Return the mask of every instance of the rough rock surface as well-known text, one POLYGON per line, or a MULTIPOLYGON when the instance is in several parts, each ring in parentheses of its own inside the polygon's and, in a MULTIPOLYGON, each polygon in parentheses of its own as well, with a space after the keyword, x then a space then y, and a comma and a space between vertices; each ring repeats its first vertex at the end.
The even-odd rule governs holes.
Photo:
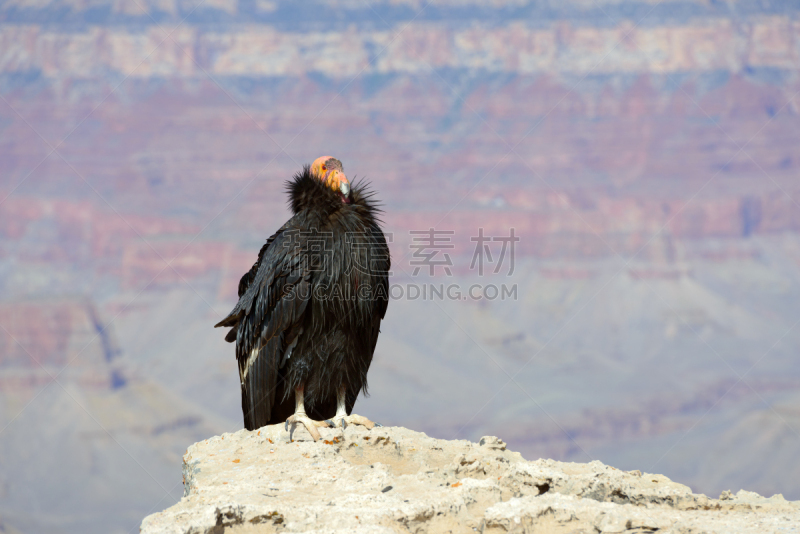
POLYGON ((724 492, 719 500, 692 493, 689 488, 660 475, 622 471, 595 461, 587 464, 558 462, 551 460, 526 461, 519 453, 509 451, 498 437, 483 437, 479 443, 440 440, 400 427, 378 428, 368 431, 360 427, 322 431, 322 440, 315 443, 300 427, 291 438, 280 424, 252 432, 244 430, 216 437, 191 445, 184 456, 184 497, 177 505, 143 519, 142 533, 303 532, 525 533, 682 533, 800 533, 800 502, 786 501, 780 494, 767 499, 749 491, 724 492))

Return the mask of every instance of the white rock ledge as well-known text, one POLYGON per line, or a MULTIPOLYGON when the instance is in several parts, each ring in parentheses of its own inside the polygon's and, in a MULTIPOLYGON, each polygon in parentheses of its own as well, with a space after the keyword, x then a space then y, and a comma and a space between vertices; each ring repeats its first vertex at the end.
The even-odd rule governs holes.
POLYGON ((548 460, 526 461, 496 437, 485 437, 479 442, 438 440, 398 426, 369 430, 350 426, 343 437, 341 430, 322 430, 323 439, 315 444, 304 430, 298 429, 292 443, 280 424, 251 432, 245 430, 212 438, 190 446, 183 458, 185 495, 179 503, 162 512, 146 517, 141 526, 142 533, 194 534, 231 532, 412 533, 598 533, 764 533, 800 534, 800 502, 788 502, 779 495, 767 499, 751 492, 724 493, 721 501, 691 493, 689 488, 659 475, 620 471, 597 461, 585 464, 548 460))

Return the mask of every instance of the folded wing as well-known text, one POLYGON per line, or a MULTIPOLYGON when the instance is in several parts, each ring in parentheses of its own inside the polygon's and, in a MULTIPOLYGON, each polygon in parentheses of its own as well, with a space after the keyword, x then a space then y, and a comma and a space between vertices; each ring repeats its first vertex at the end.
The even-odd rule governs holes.
POLYGON ((292 225, 291 221, 269 239, 261 251, 258 260, 251 270, 242 277, 239 288, 239 301, 230 314, 216 325, 233 327, 226 338, 232 342, 235 335, 237 358, 242 388, 242 405, 246 428, 251 430, 269 424, 277 392, 283 390, 279 381, 280 371, 302 331, 302 320, 310 298, 312 267, 308 264, 311 260, 302 230, 292 225))

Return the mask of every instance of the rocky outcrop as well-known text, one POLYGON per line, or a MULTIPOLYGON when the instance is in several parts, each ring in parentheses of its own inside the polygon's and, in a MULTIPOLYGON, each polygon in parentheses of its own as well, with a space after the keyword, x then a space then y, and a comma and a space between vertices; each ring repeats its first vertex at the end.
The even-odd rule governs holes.
POLYGON ((143 519, 142 533, 297 532, 445 532, 524 533, 666 532, 670 533, 795 532, 800 522, 800 503, 786 501, 780 494, 767 499, 749 491, 725 492, 718 500, 692 493, 690 489, 663 476, 636 471, 624 472, 596 461, 586 464, 548 460, 527 461, 496 437, 483 437, 479 443, 435 439, 401 427, 323 430, 323 439, 314 443, 304 429, 298 429, 292 437, 279 424, 251 432, 245 430, 216 437, 191 445, 184 456, 184 498, 175 506, 143 519))

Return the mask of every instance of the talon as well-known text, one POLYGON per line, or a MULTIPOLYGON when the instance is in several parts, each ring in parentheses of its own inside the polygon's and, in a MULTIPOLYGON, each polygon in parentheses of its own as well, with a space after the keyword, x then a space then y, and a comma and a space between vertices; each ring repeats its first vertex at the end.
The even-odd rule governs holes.
POLYGON ((287 432, 290 422, 292 426, 292 431, 289 436, 291 440, 294 430, 297 424, 302 424, 311 436, 314 441, 318 441, 321 437, 316 427, 327 426, 329 422, 323 421, 313 420, 306 415, 304 408, 304 398, 302 386, 295 388, 295 400, 296 404, 295 413, 286 419, 284 427, 287 432))
POLYGON ((347 428, 348 424, 351 425, 359 425, 364 427, 369 430, 376 426, 383 426, 373 422, 365 417, 354 414, 349 415, 345 415, 340 417, 335 417, 334 420, 341 420, 341 423, 343 430, 347 428))
POLYGON ((321 437, 317 427, 322 426, 327 426, 327 422, 314 420, 310 419, 305 413, 296 413, 287 419, 286 423, 291 425, 290 439, 292 437, 295 429, 298 424, 306 428, 306 429, 314 441, 318 441, 321 437))
POLYGON ((331 427, 335 428, 336 425, 335 424, 331 419, 325 420, 325 422, 331 427))

